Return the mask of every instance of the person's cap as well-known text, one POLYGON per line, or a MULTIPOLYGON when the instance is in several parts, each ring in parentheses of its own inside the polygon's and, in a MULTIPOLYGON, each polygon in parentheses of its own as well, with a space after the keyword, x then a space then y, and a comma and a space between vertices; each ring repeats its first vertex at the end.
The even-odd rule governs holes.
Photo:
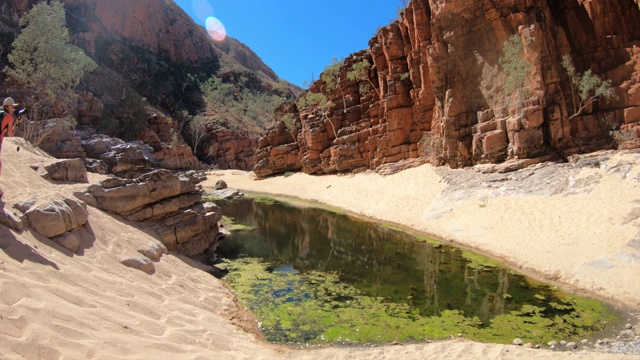
POLYGON ((3 106, 17 106, 18 104, 19 103, 15 103, 13 99, 10 97, 9 97, 5 99, 3 103, 3 106))

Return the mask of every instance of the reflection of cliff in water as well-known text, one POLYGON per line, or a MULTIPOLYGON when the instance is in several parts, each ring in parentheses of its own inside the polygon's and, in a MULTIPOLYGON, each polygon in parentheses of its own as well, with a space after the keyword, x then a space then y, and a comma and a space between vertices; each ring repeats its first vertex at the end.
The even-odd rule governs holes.
POLYGON ((315 208, 299 208, 279 203, 268 203, 246 199, 241 199, 232 202, 220 204, 225 215, 234 218, 235 222, 255 228, 237 232, 227 238, 220 250, 223 257, 234 258, 243 255, 268 259, 278 265, 290 264, 299 271, 318 270, 338 273, 341 281, 355 286, 368 295, 383 298, 388 301, 409 303, 425 315, 435 315, 446 309, 462 310, 468 316, 477 316, 485 323, 497 314, 519 309, 523 303, 538 304, 542 295, 548 302, 555 297, 548 288, 533 289, 527 279, 504 268, 472 265, 463 255, 462 251, 453 247, 431 244, 404 233, 352 217, 315 208))

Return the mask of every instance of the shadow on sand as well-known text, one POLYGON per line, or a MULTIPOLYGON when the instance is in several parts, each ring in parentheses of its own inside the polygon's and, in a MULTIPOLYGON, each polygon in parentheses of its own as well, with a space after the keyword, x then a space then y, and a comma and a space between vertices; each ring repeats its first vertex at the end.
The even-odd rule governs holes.
POLYGON ((0 248, 10 257, 21 263, 28 261, 45 265, 50 266, 58 271, 59 269, 58 265, 45 257, 32 247, 19 241, 7 227, 0 225, 0 248))

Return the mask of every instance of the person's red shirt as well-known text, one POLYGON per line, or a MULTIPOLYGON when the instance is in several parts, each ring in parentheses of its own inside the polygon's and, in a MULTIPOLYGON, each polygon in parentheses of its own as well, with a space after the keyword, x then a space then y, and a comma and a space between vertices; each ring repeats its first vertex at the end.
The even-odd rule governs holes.
POLYGON ((12 114, 8 113, 6 113, 3 118, 1 123, 0 130, 0 142, 4 140, 5 135, 10 137, 14 135, 15 131, 14 122, 14 118, 12 114))

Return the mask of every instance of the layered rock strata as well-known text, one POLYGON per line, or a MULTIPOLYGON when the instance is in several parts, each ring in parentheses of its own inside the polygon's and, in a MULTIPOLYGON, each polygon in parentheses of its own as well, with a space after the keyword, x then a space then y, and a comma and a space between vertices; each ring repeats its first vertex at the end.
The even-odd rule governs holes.
POLYGON ((222 215, 220 208, 213 203, 201 203, 202 189, 198 183, 204 180, 204 176, 194 171, 176 174, 168 170, 161 169, 150 172, 134 179, 111 178, 89 186, 85 192, 76 193, 76 196, 90 205, 121 216, 126 220, 144 224, 156 232, 160 240, 169 251, 174 251, 188 256, 195 257, 216 246, 220 237, 218 223, 222 215))
POLYGON ((403 11, 399 20, 382 29, 369 41, 370 48, 349 56, 342 65, 336 90, 327 92, 327 84, 320 80, 309 87, 309 92, 327 94, 334 107, 326 113, 310 106, 299 109, 294 105, 284 111, 294 115, 295 125, 288 130, 281 124, 269 130, 259 143, 254 171, 259 178, 291 170, 320 174, 379 168, 383 164, 424 157, 433 163, 459 167, 483 163, 500 163, 508 160, 546 158, 550 155, 562 158, 575 154, 613 147, 631 148, 640 146, 640 84, 640 9, 634 0, 549 1, 539 0, 476 1, 412 0, 403 11), (577 95, 561 62, 564 55, 571 56, 579 74, 589 70, 612 83, 616 96, 608 100, 601 98, 576 116, 574 103, 577 95), (527 97, 508 96, 504 90, 505 78, 499 60, 504 56, 502 44, 514 34, 522 41, 524 50, 522 55, 530 65, 525 84, 527 97), (371 64, 365 79, 353 80, 347 77, 353 65, 364 60, 371 64))

